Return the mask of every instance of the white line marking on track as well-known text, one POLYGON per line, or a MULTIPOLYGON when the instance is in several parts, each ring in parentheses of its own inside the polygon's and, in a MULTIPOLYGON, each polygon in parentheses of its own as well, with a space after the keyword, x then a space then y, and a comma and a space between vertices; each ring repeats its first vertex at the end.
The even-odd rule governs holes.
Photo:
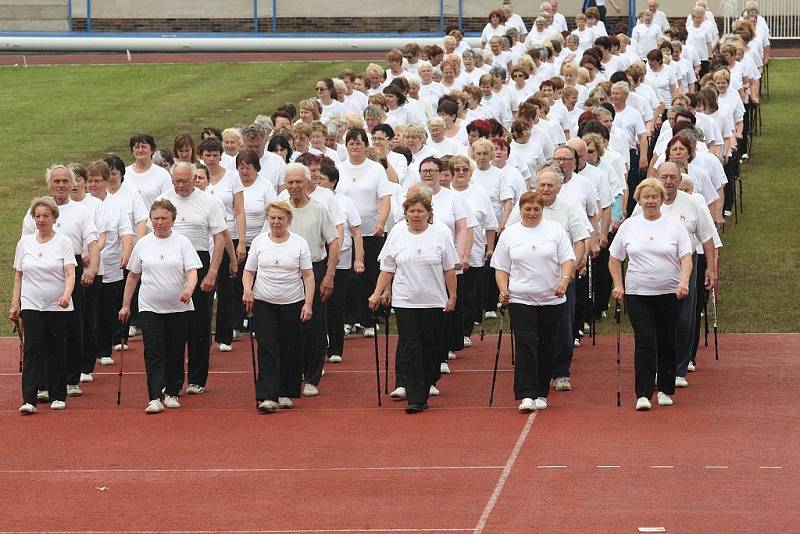
POLYGON ((706 469, 728 469, 728 466, 718 465, 707 465, 703 467, 706 469))
POLYGON ((656 469, 671 469, 675 467, 672 465, 652 465, 649 467, 656 469))
POLYGON ((622 466, 618 465, 598 465, 597 468, 619 468, 622 466))
POLYGON ((356 471, 403 471, 468 470, 494 470, 505 469, 502 465, 493 466, 388 466, 384 467, 374 466, 304 468, 279 467, 271 468, 188 468, 184 469, 174 468, 156 469, 152 468, 104 469, 52 469, 28 470, 0 469, 0 475, 29 474, 84 474, 107 473, 111 474, 120 473, 150 473, 154 474, 177 473, 250 473, 273 472, 333 472, 356 471))
POLYGON ((784 468, 781 466, 759 466, 759 469, 772 470, 779 470, 784 468))
POLYGON ((638 527, 638 532, 643 533, 659 533, 666 532, 666 529, 663 527, 638 527))
POLYGON ((532 412, 529 416, 524 427, 523 427, 502 471, 493 491, 489 498, 479 519, 473 530, 474 534, 478 534, 482 533, 497 502, 503 490, 515 462, 529 434, 536 417, 536 412, 532 412))

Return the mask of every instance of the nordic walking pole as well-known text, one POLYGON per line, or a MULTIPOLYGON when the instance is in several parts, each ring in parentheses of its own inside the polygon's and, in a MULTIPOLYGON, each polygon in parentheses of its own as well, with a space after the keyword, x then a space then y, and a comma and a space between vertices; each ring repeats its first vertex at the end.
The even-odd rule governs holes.
POLYGON ((704 307, 704 346, 708 346, 709 323, 708 320, 708 308, 709 292, 707 291, 705 292, 704 307))
POLYGON ((389 366, 389 331, 390 309, 386 307, 385 314, 385 347, 384 362, 385 378, 384 383, 385 389, 384 393, 387 394, 389 393, 388 388, 389 366))
POLYGON ((495 388, 497 372, 502 340, 504 319, 506 310, 504 305, 500 309, 500 325, 498 337, 496 353, 494 366, 492 378, 492 382, 490 394, 489 405, 491 407, 493 403, 493 397, 495 388))
POLYGON ((716 296, 715 289, 712 288, 711 292, 712 306, 712 311, 713 331, 714 335, 715 357, 716 360, 719 360, 718 341, 717 309, 716 296))
MULTIPOLYGON (((248 334, 250 343, 251 361, 252 369, 253 373, 254 387, 254 393, 257 389, 257 372, 256 368, 257 364, 256 360, 255 337, 255 330, 254 317, 252 313, 248 317, 248 334)), ((256 397, 256 407, 258 407, 259 403, 256 397)))
POLYGON ((123 372, 124 360, 124 354, 127 346, 129 335, 129 330, 130 320, 122 325, 120 355, 120 366, 118 376, 118 387, 116 404, 121 405, 121 396, 123 372))
POLYGON ((514 332, 513 323, 509 315, 509 326, 511 345, 511 363, 513 367, 515 364, 515 347, 514 332))
POLYGON ((617 302, 615 308, 615 319, 617 326, 617 334, 616 357, 617 376, 616 385, 617 407, 620 407, 621 403, 621 346, 620 342, 621 336, 621 307, 619 302, 617 302))
POLYGON ((489 264, 488 259, 481 274, 482 279, 481 288, 481 293, 480 297, 481 301, 480 310, 480 341, 483 341, 485 336, 485 314, 486 312, 485 307, 486 295, 488 291, 488 270, 489 264))
MULTIPOLYGON (((381 385, 380 372, 380 368, 378 340, 378 336, 374 336, 374 351, 375 355, 376 377, 376 390, 378 402, 378 406, 381 407, 382 405, 380 383, 381 385)), ((377 324, 380 321, 376 315, 375 319, 377 324)), ((388 383, 388 373, 386 377, 387 385, 388 383)))

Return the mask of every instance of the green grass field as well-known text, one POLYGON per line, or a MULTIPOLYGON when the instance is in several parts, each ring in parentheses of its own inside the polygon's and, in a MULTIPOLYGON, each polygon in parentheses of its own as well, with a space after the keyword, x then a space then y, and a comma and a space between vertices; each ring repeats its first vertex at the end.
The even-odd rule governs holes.
MULTIPOLYGON (((270 114, 281 102, 296 102, 313 94, 313 83, 320 77, 336 75, 343 67, 363 68, 366 63, 286 63, 260 64, 213 63, 202 64, 85 66, 62 66, 0 69, 0 136, 3 148, 0 152, 0 197, 5 205, 0 214, 0 310, 5 315, 11 290, 13 254, 23 214, 31 198, 46 193, 42 175, 47 166, 56 162, 85 162, 113 152, 130 161, 126 143, 133 132, 150 131, 163 146, 170 146, 173 134, 186 129, 196 135, 205 126, 225 127, 252 120, 259 113, 270 114)), ((755 141, 752 162, 745 167, 745 214, 734 227, 732 219, 725 234, 720 297, 720 328, 727 332, 779 332, 798 331, 800 312, 796 274, 800 263, 800 237, 794 230, 797 210, 794 202, 800 187, 793 173, 795 165, 786 161, 794 141, 793 91, 800 85, 800 60, 776 60, 770 65, 771 99, 763 108, 764 134, 755 141)), ((0 333, 9 334, 9 323, 1 321, 0 333)))

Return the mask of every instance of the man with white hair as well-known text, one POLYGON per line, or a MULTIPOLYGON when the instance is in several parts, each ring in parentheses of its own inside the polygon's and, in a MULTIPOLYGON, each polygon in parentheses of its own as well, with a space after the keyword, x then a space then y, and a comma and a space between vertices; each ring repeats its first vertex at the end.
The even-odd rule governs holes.
POLYGON ((659 4, 658 0, 648 0, 648 10, 652 15, 652 23, 660 27, 662 32, 666 30, 671 26, 664 12, 659 9, 659 4))
POLYGON ((558 28, 560 32, 568 31, 567 23, 565 18, 562 14, 558 12, 558 6, 559 8, 558 0, 550 0, 549 2, 545 2, 541 4, 541 11, 547 12, 551 14, 553 18, 553 26, 558 28))
POLYGON ((274 185, 277 193, 279 186, 281 173, 286 164, 284 160, 276 154, 265 150, 267 139, 267 132, 263 127, 257 124, 252 124, 242 128, 241 133, 244 140, 244 144, 243 148, 252 150, 256 152, 260 159, 261 171, 257 174, 274 185))
POLYGON ((507 19, 504 25, 508 28, 511 27, 515 28, 518 32, 520 40, 524 41, 525 37, 528 32, 527 28, 521 16, 515 13, 514 14, 512 0, 503 0, 502 7, 504 13, 507 19))

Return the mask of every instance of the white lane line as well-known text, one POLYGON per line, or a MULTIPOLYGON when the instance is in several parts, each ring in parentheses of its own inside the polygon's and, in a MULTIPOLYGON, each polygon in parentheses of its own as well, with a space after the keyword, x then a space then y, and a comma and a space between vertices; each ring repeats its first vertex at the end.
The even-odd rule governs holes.
POLYGON ((503 490, 515 462, 530 432, 536 417, 536 412, 532 412, 529 416, 509 456, 492 493, 489 498, 477 523, 473 530, 473 534, 478 534, 482 533, 497 502, 503 490))
POLYGON ((728 469, 728 466, 718 465, 707 465, 703 467, 706 469, 728 469))
POLYGON ((759 466, 759 469, 772 470, 779 470, 784 468, 781 466, 759 466))
POLYGON ((675 467, 672 465, 651 465, 650 468, 659 469, 671 469, 675 467))
POLYGON ((0 469, 0 475, 33 474, 89 474, 102 473, 106 474, 125 473, 149 473, 154 474, 177 473, 251 473, 274 472, 335 472, 358 471, 418 471, 459 470, 495 470, 504 469, 505 466, 497 465, 498 466, 391 466, 381 467, 377 466, 313 468, 218 468, 166 468, 162 469, 152 468, 88 469, 21 469, 17 470, 11 469, 0 469))
POLYGON ((663 527, 638 527, 638 532, 643 533, 661 533, 666 532, 666 529, 663 527))
POLYGON ((618 465, 598 465, 597 468, 619 468, 622 466, 618 465))

